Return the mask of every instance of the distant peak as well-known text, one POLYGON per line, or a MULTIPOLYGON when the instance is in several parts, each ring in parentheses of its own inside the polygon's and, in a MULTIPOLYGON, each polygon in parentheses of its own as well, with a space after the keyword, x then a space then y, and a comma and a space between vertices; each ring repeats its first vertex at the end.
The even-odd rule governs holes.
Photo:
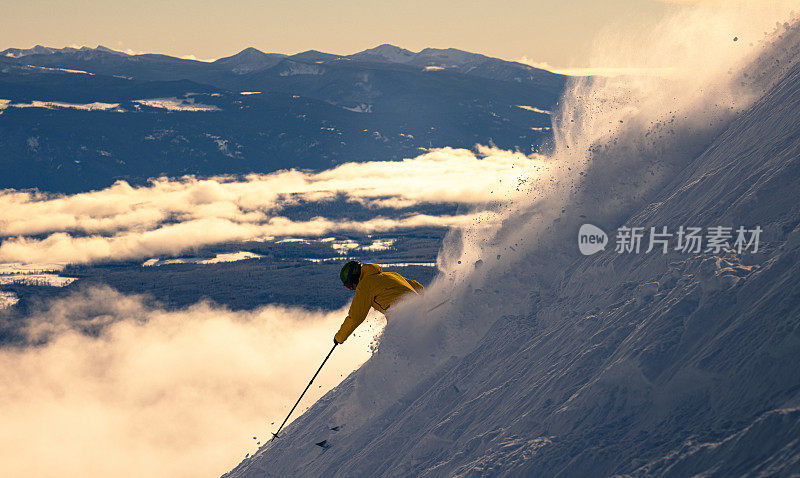
POLYGON ((340 57, 336 55, 323 52, 316 50, 309 50, 290 56, 289 58, 294 60, 309 61, 326 61, 335 59, 340 57))
POLYGON ((247 47, 239 52, 237 55, 246 54, 265 54, 265 53, 253 47, 247 47))
POLYGON ((464 54, 477 55, 477 54, 454 48, 450 47, 451 48, 433 48, 429 47, 424 49, 419 53, 435 53, 433 52, 442 53, 459 53, 464 54))
POLYGON ((218 59, 214 63, 224 66, 237 74, 244 74, 264 69, 273 66, 282 59, 286 55, 271 53, 265 53, 253 47, 247 47, 234 55, 218 59))
POLYGON ((38 44, 33 47, 28 49, 10 48, 0 53, 4 56, 10 57, 17 58, 30 55, 41 54, 51 54, 62 50, 57 49, 48 47, 38 44))
POLYGON ((259 61, 264 58, 269 56, 267 54, 255 48, 251 47, 248 47, 229 57, 220 58, 215 62, 240 62, 259 61))
POLYGON ((405 63, 411 60, 415 55, 415 53, 397 46, 389 44, 382 44, 376 47, 362 51, 353 55, 354 58, 366 58, 373 59, 378 58, 388 62, 405 63))
POLYGON ((372 50, 396 50, 409 51, 399 47, 391 44, 385 43, 373 48, 372 50))

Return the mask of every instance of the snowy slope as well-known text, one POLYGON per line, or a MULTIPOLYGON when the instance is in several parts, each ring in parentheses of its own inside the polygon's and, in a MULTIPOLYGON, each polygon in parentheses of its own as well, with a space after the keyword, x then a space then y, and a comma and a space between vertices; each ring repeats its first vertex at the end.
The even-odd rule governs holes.
MULTIPOLYGON (((667 104, 658 115, 646 115, 647 98, 635 114, 603 97, 604 113, 590 117, 565 112, 558 135, 562 175, 511 206, 505 226, 492 235, 479 227, 452 237, 439 258, 445 273, 418 302, 400 305, 373 358, 286 428, 281 438, 268 444, 225 476, 234 477, 295 476, 688 476, 790 475, 800 473, 800 265, 800 125, 800 34, 797 25, 779 32, 771 46, 732 79, 744 89, 729 96, 707 87, 700 102, 667 104), (597 224, 610 234, 618 226, 760 226, 763 230, 759 253, 617 254, 612 246, 589 258, 577 254, 577 230, 582 222, 597 224), (313 444, 325 438, 333 445, 327 451, 313 444), (581 127, 578 139, 569 128, 581 127)), ((610 89, 595 84, 576 87, 574 94, 585 102, 610 89)))

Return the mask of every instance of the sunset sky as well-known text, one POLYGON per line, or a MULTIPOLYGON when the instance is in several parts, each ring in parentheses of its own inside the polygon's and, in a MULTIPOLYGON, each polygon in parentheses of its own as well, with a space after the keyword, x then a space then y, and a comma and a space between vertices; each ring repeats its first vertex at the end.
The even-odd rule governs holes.
POLYGON ((56 47, 100 44, 130 53, 155 52, 178 56, 192 56, 198 59, 214 59, 231 55, 250 45, 266 52, 294 53, 314 49, 343 54, 352 53, 384 43, 390 43, 415 51, 428 47, 446 48, 452 47, 508 59, 522 58, 559 67, 612 66, 591 64, 590 48, 592 39, 603 29, 645 31, 671 11, 697 1, 621 0, 565 0, 517 0, 448 2, 440 0, 409 0, 402 2, 340 0, 335 2, 314 0, 243 0, 228 2, 202 0, 144 1, 102 0, 59 1, 39 0, 28 2, 1 0, 3 16, 0 32, 0 50, 11 47, 26 48, 39 44, 56 47))

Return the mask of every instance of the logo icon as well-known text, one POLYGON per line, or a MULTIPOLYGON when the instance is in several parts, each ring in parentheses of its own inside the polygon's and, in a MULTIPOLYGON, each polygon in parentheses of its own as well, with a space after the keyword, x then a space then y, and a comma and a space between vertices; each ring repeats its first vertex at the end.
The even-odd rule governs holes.
POLYGON ((603 230, 596 226, 589 224, 584 224, 579 228, 578 241, 579 250, 582 254, 588 256, 596 253, 604 249, 608 242, 608 236, 603 230))

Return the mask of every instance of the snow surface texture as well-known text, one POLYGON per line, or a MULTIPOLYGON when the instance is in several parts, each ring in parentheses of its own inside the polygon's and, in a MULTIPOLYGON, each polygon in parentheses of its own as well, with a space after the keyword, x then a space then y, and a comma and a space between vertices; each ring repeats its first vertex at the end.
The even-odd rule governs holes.
POLYGON ((516 105, 518 108, 529 111, 542 114, 548 115, 553 114, 549 111, 540 109, 535 107, 524 105, 516 105))
POLYGON ((54 287, 65 287, 78 279, 75 278, 65 277, 54 274, 17 274, 13 275, 0 275, 0 285, 12 284, 25 285, 47 286, 54 287))
MULTIPOLYGON (((0 263, 0 285, 10 284, 58 287, 64 287, 77 280, 76 278, 66 277, 56 274, 65 267, 66 263, 36 264, 10 263, 0 263)), ((13 297, 13 302, 9 303, 7 301, 5 307, 12 305, 18 301, 13 293, 6 297, 13 297)), ((0 292, 0 309, 4 308, 3 294, 0 292)))
POLYGON ((0 103, 5 102, 0 108, 0 109, 8 107, 21 108, 33 108, 56 109, 60 108, 65 109, 72 109, 88 111, 123 111, 119 109, 119 103, 108 103, 96 102, 85 104, 80 104, 51 101, 41 101, 35 100, 29 103, 23 103, 9 104, 8 100, 0 100, 0 103))
POLYGON ((244 260, 254 259, 262 257, 261 255, 246 251, 241 251, 234 253, 221 253, 217 254, 212 258, 189 258, 167 259, 161 259, 153 258, 142 263, 142 267, 159 266, 173 264, 183 264, 187 263, 198 264, 212 264, 228 262, 234 262, 244 260))
POLYGON ((136 100, 134 102, 148 107, 164 109, 172 111, 188 111, 197 112, 220 111, 220 107, 200 103, 196 103, 194 98, 181 98, 171 97, 169 98, 160 98, 136 100))
POLYGON ((228 477, 303 476, 692 476, 790 475, 800 472, 800 369, 795 365, 800 352, 800 208, 796 200, 800 186, 800 47, 799 27, 784 25, 760 55, 726 74, 724 62, 695 70, 723 80, 711 81, 701 76, 640 83, 626 78, 577 82, 556 122, 555 173, 531 183, 531 197, 506 206, 506 220, 500 229, 480 224, 450 237, 438 260, 443 273, 421 299, 398 305, 372 358, 254 455, 244 460, 228 477), (616 254, 612 247, 587 258, 577 253, 577 230, 586 221, 611 232, 620 226, 762 226, 761 250, 754 254, 616 254), (314 444, 323 440, 332 445, 326 450, 314 444))

